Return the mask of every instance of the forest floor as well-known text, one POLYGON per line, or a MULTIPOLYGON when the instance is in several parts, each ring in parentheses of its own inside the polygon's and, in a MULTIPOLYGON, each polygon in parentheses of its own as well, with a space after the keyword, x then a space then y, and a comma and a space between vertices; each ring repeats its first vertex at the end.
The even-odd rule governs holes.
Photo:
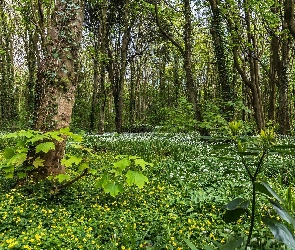
MULTIPOLYGON (((249 198, 251 185, 239 157, 230 150, 216 147, 216 143, 203 141, 195 134, 124 134, 86 135, 84 144, 105 155, 104 160, 107 164, 109 155, 136 155, 154 164, 143 170, 149 181, 142 189, 126 186, 123 193, 114 198, 95 187, 96 178, 89 176, 85 177, 58 194, 49 193, 46 182, 16 189, 11 187, 12 180, 0 179, 0 249, 103 249, 107 250, 118 249, 177 249, 190 249, 184 240, 188 239, 199 249, 217 249, 215 241, 224 244, 232 237, 245 236, 249 233, 249 217, 243 214, 237 222, 226 224, 223 219, 226 203, 238 197, 249 198)), ((291 167, 294 163, 294 158, 274 154, 268 157, 261 178, 266 179, 271 187, 283 197, 290 185, 294 195, 294 171, 291 167)), ((251 243, 252 249, 285 249, 281 243, 277 243, 268 228, 258 221, 255 226, 251 243)), ((271 208, 262 196, 259 200, 259 215, 269 214, 271 208)))

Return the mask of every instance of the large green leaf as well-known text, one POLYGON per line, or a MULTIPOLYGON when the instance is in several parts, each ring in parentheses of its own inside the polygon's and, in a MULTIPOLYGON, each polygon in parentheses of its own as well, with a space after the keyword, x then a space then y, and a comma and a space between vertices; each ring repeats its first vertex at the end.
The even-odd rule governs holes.
POLYGON ((277 240, 282 242, 288 247, 294 250, 295 248, 295 239, 293 234, 291 230, 285 226, 285 225, 278 221, 269 217, 262 217, 262 221, 269 227, 272 233, 277 240))
POLYGON ((65 174, 60 174, 54 177, 54 178, 58 180, 59 184, 60 183, 64 181, 69 181, 71 179, 69 175, 65 174))
POLYGON ((74 164, 79 165, 81 163, 82 159, 82 157, 78 157, 74 155, 67 155, 67 159, 63 158, 61 161, 61 164, 66 165, 64 166, 69 167, 73 165, 74 164))
POLYGON ((86 163, 85 162, 81 164, 80 164, 78 168, 79 171, 84 171, 84 170, 89 168, 89 164, 87 161, 86 163))
POLYGON ((6 135, 6 138, 17 138, 18 137, 18 133, 16 132, 12 132, 14 133, 10 133, 6 135))
POLYGON ((273 208, 279 216, 279 217, 287 222, 293 226, 294 229, 295 227, 295 219, 287 212, 276 202, 272 200, 270 200, 271 203, 273 208))
POLYGON ((41 143, 36 146, 36 153, 38 153, 42 151, 42 152, 46 153, 50 151, 51 150, 55 149, 55 146, 53 142, 43 142, 45 143, 41 143))
POLYGON ((102 175, 100 179, 96 181, 95 186, 97 188, 102 188, 100 187, 104 188, 110 181, 109 175, 106 173, 102 175))
POLYGON ((29 140, 27 141, 30 142, 34 143, 35 142, 44 140, 46 137, 42 134, 38 134, 36 135, 29 140))
POLYGON ((148 178, 140 172, 134 171, 129 170, 126 175, 127 178, 126 181, 129 186, 133 185, 133 184, 141 188, 145 185, 145 182, 148 182, 148 178))
POLYGON ((25 153, 18 153, 20 154, 16 154, 11 158, 10 159, 7 163, 7 165, 13 165, 18 166, 22 164, 27 158, 27 154, 25 153))
POLYGON ((5 148, 3 156, 5 157, 3 158, 10 159, 15 155, 15 153, 14 149, 10 148, 5 148))
POLYGON ((118 195, 119 193, 123 192, 123 188, 122 185, 118 184, 114 182, 111 182, 109 183, 103 188, 105 193, 110 193, 110 195, 114 197, 118 195))
POLYGON ((18 136, 21 137, 23 137, 30 138, 35 136, 33 132, 35 131, 29 130, 22 130, 18 132, 18 136))
POLYGON ((48 132, 43 135, 47 137, 52 137, 50 138, 57 140, 57 141, 61 141, 64 139, 60 136, 60 132, 58 131, 50 131, 52 132, 48 132))
POLYGON ((128 158, 124 158, 120 160, 114 163, 113 162, 113 167, 120 170, 121 172, 128 166, 130 166, 131 162, 128 158))
POLYGON ((267 195, 268 197, 273 198, 274 198, 280 202, 284 203, 282 199, 268 184, 264 182, 255 182, 255 186, 256 190, 267 195))
POLYGON ((4 176, 5 178, 9 179, 13 178, 14 174, 14 172, 7 172, 9 173, 5 173, 4 176))

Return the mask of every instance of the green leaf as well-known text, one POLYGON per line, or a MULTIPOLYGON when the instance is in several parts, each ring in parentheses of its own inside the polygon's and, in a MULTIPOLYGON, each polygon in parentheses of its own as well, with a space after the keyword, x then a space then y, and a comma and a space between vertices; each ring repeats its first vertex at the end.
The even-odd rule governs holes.
POLYGON ((122 171, 128 166, 130 166, 131 162, 128 158, 124 158, 120 160, 114 163, 113 162, 113 167, 119 169, 121 171, 122 171))
POLYGON ((70 128, 68 127, 64 127, 66 128, 62 128, 58 131, 62 134, 69 135, 73 134, 72 133, 71 131, 70 133, 70 128))
POLYGON ((75 162, 76 165, 79 165, 82 160, 82 157, 78 157, 74 155, 67 155, 68 159, 63 158, 61 161, 61 164, 66 165, 64 166, 68 167, 72 166, 75 162))
POLYGON ((44 161, 46 160, 39 158, 41 157, 37 157, 32 164, 33 164, 34 167, 37 168, 40 166, 44 166, 44 161))
POLYGON ((152 166, 152 164, 147 162, 144 160, 140 158, 138 158, 134 160, 134 163, 137 167, 137 165, 140 166, 144 171, 145 169, 145 167, 149 165, 152 166))
POLYGON ((5 157, 3 158, 10 159, 15 155, 15 154, 14 150, 11 148, 5 148, 3 156, 5 157))
POLYGON ((145 184, 145 182, 148 182, 148 178, 140 172, 134 171, 129 170, 126 175, 127 179, 126 180, 127 184, 130 186, 134 184, 140 188, 142 188, 145 184))
POLYGON ((198 250, 195 245, 188 240, 189 239, 184 239, 184 240, 188 246, 189 246, 191 250, 198 250))
POLYGON ((22 179, 23 178, 24 178, 28 175, 24 172, 21 172, 17 173, 18 178, 22 179))
POLYGON ((10 133, 6 135, 6 138, 17 138, 18 137, 18 133, 16 132, 12 133, 10 133))
POLYGON ((114 183, 116 182, 112 182, 110 183, 109 183, 103 188, 105 193, 110 193, 110 195, 114 197, 118 195, 119 193, 123 192, 123 188, 122 185, 118 184, 114 183))
POLYGON ((262 221, 269 227, 272 233, 277 240, 283 242, 286 246, 292 248, 290 249, 295 249, 295 239, 293 234, 290 229, 285 226, 285 225, 278 221, 269 217, 262 217, 262 221))
POLYGON ((294 229, 295 227, 295 221, 293 217, 280 206, 281 205, 276 202, 277 201, 270 200, 271 203, 273 208, 280 217, 280 218, 284 220, 293 226, 294 229))
POLYGON ((48 132, 44 134, 46 137, 51 137, 51 138, 56 140, 59 141, 65 140, 60 136, 60 132, 58 131, 51 131, 53 132, 48 132))
POLYGON ((71 137, 75 142, 82 142, 83 140, 83 136, 76 134, 72 134, 71 137))
POLYGON ((51 150, 55 149, 55 146, 53 142, 43 142, 45 143, 41 143, 36 146, 36 153, 38 153, 42 151, 42 152, 46 153, 50 151, 51 150))
POLYGON ((19 153, 21 154, 16 154, 6 163, 9 165, 13 165, 18 166, 22 164, 26 159, 27 158, 27 154, 25 153, 19 153))
POLYGON ((100 179, 96 181, 95 186, 97 188, 102 188, 100 187, 104 188, 110 181, 109 175, 107 174, 103 174, 100 179))
POLYGON ((275 198, 277 200, 282 203, 284 203, 282 199, 268 184, 264 182, 255 182, 255 186, 256 190, 267 195, 267 196, 271 198, 275 198))
POLYGON ((237 209, 238 208, 242 208, 247 209, 250 203, 249 201, 245 200, 242 198, 237 198, 233 200, 226 205, 226 209, 231 210, 237 209))
POLYGON ((5 173, 13 172, 14 170, 14 166, 2 166, 1 170, 2 169, 5 173))
POLYGON ((80 171, 84 171, 84 170, 89 168, 89 163, 87 162, 88 163, 83 163, 79 165, 78 170, 80 171))
POLYGON ((59 183, 61 183, 61 182, 70 180, 70 176, 66 174, 60 174, 54 177, 54 178, 58 180, 59 183))
POLYGON ((226 211, 223 218, 226 223, 231 223, 237 221, 241 216, 242 215, 248 212, 248 210, 243 208, 237 208, 233 210, 226 210, 226 211))
POLYGON ((34 143, 35 142, 44 140, 46 137, 45 136, 41 134, 38 134, 36 135, 29 140, 27 141, 30 142, 34 143))
POLYGON ((14 174, 14 172, 7 172, 9 173, 5 173, 4 176, 5 178, 9 179, 13 178, 14 174))
POLYGON ((93 175, 95 175, 98 171, 95 169, 90 169, 89 172, 93 175))
POLYGON ((18 132, 18 136, 20 137, 24 137, 29 138, 36 136, 31 132, 33 131, 27 130, 22 130, 18 132))

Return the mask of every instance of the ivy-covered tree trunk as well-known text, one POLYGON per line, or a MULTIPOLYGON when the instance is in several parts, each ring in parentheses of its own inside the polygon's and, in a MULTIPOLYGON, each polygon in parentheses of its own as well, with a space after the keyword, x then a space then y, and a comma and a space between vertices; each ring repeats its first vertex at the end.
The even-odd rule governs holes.
POLYGON ((233 116, 234 111, 232 106, 225 103, 233 100, 233 95, 230 83, 229 71, 227 66, 226 49, 224 41, 224 35, 222 29, 222 15, 219 6, 218 7, 219 1, 217 0, 209 0, 211 8, 212 13, 211 28, 211 33, 213 41, 215 57, 216 61, 219 78, 219 82, 221 89, 221 97, 225 105, 223 105, 222 109, 229 121, 233 116))
POLYGON ((16 114, 16 109, 14 93, 13 89, 14 79, 14 72, 13 49, 13 44, 12 35, 13 31, 12 22, 10 21, 8 16, 9 14, 7 9, 5 9, 5 2, 0 2, 0 127, 8 126, 15 118, 16 114))
MULTIPOLYGON (((46 49, 44 52, 44 57, 38 68, 38 72, 36 90, 37 88, 35 116, 35 129, 42 131, 52 131, 67 127, 70 125, 72 110, 75 98, 76 83, 78 78, 78 70, 79 66, 78 53, 80 44, 82 27, 84 14, 84 7, 83 0, 56 0, 55 7, 52 17, 51 27, 48 27, 47 34, 46 49)), ((43 178, 50 175, 56 175, 65 171, 64 167, 60 162, 64 155, 65 147, 65 140, 60 142, 55 141, 55 150, 51 150, 43 156, 44 165, 38 173, 38 178, 43 178)))

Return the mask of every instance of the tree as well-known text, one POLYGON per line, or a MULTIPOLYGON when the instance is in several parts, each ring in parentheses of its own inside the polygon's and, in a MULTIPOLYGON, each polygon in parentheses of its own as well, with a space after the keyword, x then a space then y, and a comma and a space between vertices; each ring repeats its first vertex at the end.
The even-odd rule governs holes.
POLYGON ((192 13, 191 9, 190 0, 183 0, 183 12, 185 21, 183 27, 184 47, 167 32, 162 25, 159 15, 158 10, 158 5, 155 1, 155 6, 156 20, 157 24, 162 35, 167 39, 178 49, 181 54, 183 58, 183 64, 185 72, 187 94, 190 102, 192 103, 194 112, 195 119, 198 121, 202 121, 202 117, 201 113, 200 104, 196 94, 196 89, 194 77, 193 73, 192 56, 192 13))
POLYGON ((217 63, 217 67, 219 78, 219 83, 221 87, 221 95, 223 102, 223 110, 226 114, 230 121, 233 115, 233 107, 225 103, 233 100, 233 92, 230 85, 230 79, 228 67, 227 62, 227 58, 225 44, 222 24, 223 20, 221 11, 219 5, 219 0, 209 0, 210 5, 212 13, 211 28, 210 30, 211 32, 214 48, 215 58, 217 63))
MULTIPOLYGON (((80 44, 84 12, 84 4, 83 0, 77 0, 69 1, 57 0, 55 3, 51 25, 47 27, 46 36, 43 34, 46 39, 44 44, 43 59, 38 66, 38 71, 36 87, 35 129, 41 131, 52 131, 64 128, 69 127, 71 119, 72 110, 75 99, 75 93, 79 70, 79 64, 78 55, 80 44)), ((54 141, 55 149, 48 152, 43 155, 44 162, 44 166, 38 169, 38 178, 43 178, 50 175, 56 175, 64 172, 65 168, 60 162, 64 155, 66 140, 61 141, 54 141)), ((35 154, 33 157, 37 157, 35 154)))
POLYGON ((262 102, 260 79, 259 56, 260 53, 256 35, 257 26, 253 17, 251 14, 251 6, 247 0, 244 0, 241 4, 241 6, 233 6, 231 2, 227 0, 227 6, 229 13, 232 16, 227 16, 227 20, 228 28, 232 38, 232 52, 234 65, 242 80, 246 88, 247 94, 249 95, 252 108, 254 112, 254 118, 257 126, 257 130, 259 131, 264 128, 265 124, 264 113, 262 102), (241 7, 243 11, 243 20, 237 12, 239 12, 241 7), (241 40, 241 37, 245 37, 245 41, 241 40))
POLYGON ((8 6, 5 1, 1 1, 0 4, 0 126, 4 126, 9 124, 16 115, 16 109, 14 93, 13 89, 15 70, 13 56, 14 51, 13 46, 13 36, 12 38, 13 30, 13 25, 14 25, 9 13, 8 6))

